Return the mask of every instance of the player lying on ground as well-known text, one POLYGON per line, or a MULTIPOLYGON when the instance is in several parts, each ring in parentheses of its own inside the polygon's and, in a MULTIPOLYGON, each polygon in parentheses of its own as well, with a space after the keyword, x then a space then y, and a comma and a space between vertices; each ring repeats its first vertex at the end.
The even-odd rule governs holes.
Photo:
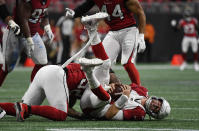
MULTIPOLYGON (((101 12, 105 12, 109 15, 105 22, 110 26, 110 30, 104 39, 102 44, 101 42, 92 43, 91 47, 96 57, 103 60, 110 60, 112 65, 115 60, 116 60, 118 55, 120 51, 122 52, 121 63, 124 67, 128 74, 132 82, 140 85, 140 78, 139 73, 136 68, 134 64, 136 55, 138 49, 138 52, 142 52, 146 49, 144 38, 144 30, 146 22, 146 18, 143 10, 138 0, 120 0, 116 1, 110 0, 109 1, 105 0, 86 0, 84 3, 73 10, 66 8, 66 17, 74 17, 72 18, 80 17, 84 15, 95 5, 98 7, 101 12), (138 23, 137 24, 134 15, 136 15, 138 19, 137 18, 138 23)), ((105 76, 103 73, 103 69, 99 66, 95 71, 96 76, 105 76)), ((95 26, 94 21, 90 21, 94 24, 91 26, 91 30, 94 30, 95 26)))
POLYGON ((148 95, 148 90, 145 88, 141 86, 137 85, 133 83, 131 85, 117 84, 111 84, 108 86, 101 88, 101 90, 97 92, 93 92, 92 90, 98 88, 102 87, 102 86, 97 79, 93 72, 94 62, 91 61, 93 60, 84 59, 80 59, 79 62, 83 67, 84 72, 85 71, 86 75, 89 85, 90 88, 87 88, 81 98, 80 105, 81 108, 84 113, 89 116, 93 118, 99 119, 103 119, 104 118, 110 120, 144 120, 146 114, 156 119, 162 119, 169 115, 171 109, 169 104, 164 98, 152 96, 150 98, 148 95), (122 95, 118 98, 119 93, 120 94, 122 95), (111 97, 112 99, 112 103, 110 103, 111 101, 111 97), (108 92, 104 91, 107 90, 108 92))
POLYGON ((37 71, 48 62, 47 57, 46 49, 44 44, 39 33, 41 29, 40 25, 43 25, 45 33, 51 42, 54 38, 54 36, 51 30, 51 28, 48 21, 48 13, 47 9, 50 3, 50 0, 17 0, 16 3, 16 7, 13 13, 14 15, 14 19, 19 26, 21 27, 21 31, 20 35, 16 36, 15 36, 13 31, 11 30, 6 29, 3 35, 3 50, 5 57, 5 63, 0 68, 0 86, 2 85, 5 79, 9 72, 13 70, 21 52, 24 48, 26 50, 26 54, 33 59, 35 65, 31 74, 31 81, 32 81, 37 71))

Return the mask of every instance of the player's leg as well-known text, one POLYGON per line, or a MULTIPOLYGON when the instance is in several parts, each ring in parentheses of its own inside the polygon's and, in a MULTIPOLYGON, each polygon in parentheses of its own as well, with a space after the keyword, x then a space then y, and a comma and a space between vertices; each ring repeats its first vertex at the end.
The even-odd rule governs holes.
POLYGON ((2 85, 8 73, 12 71, 14 68, 20 54, 21 50, 23 47, 19 42, 18 36, 17 38, 16 36, 12 30, 10 30, 6 29, 3 35, 3 40, 2 38, 3 44, 3 52, 4 60, 5 60, 3 64, 1 65, 0 66, 0 86, 2 85))
POLYGON ((132 83, 135 83, 139 85, 141 84, 140 82, 140 78, 139 73, 135 66, 135 60, 137 53, 137 51, 135 47, 137 43, 138 33, 138 29, 134 27, 130 28, 128 28, 120 31, 121 33, 120 39, 121 39, 122 50, 121 63, 124 67, 127 72, 132 83))
POLYGON ((186 56, 188 51, 189 43, 190 42, 188 37, 184 36, 183 40, 182 41, 182 56, 184 61, 183 62, 181 66, 180 65, 180 69, 181 71, 185 69, 187 65, 187 56, 186 56))
POLYGON ((31 81, 33 80, 35 75, 40 68, 46 65, 48 61, 47 58, 47 54, 45 46, 39 34, 37 33, 32 37, 35 44, 34 49, 32 56, 32 58, 35 63, 35 65, 32 71, 31 76, 31 81))
POLYGON ((96 66, 102 65, 103 63, 104 62, 100 59, 91 59, 81 58, 80 57, 79 62, 83 69, 86 74, 87 79, 91 90, 100 100, 105 101, 109 101, 110 99, 110 95, 103 89, 101 84, 100 83, 97 79, 93 72, 93 68, 96 66))
POLYGON ((35 109, 34 114, 38 114, 37 113, 41 116, 46 117, 52 120, 60 121, 64 121, 66 119, 68 111, 69 95, 69 93, 66 81, 66 75, 63 69, 59 66, 51 65, 52 66, 48 66, 50 71, 48 74, 48 75, 52 77, 49 77, 45 80, 47 81, 44 86, 44 90, 46 95, 46 97, 50 105, 51 106, 40 106, 40 109, 37 110, 35 107, 34 111, 35 109))
POLYGON ((195 71, 199 71, 198 58, 198 45, 196 37, 192 38, 191 42, 192 40, 191 45, 192 51, 194 54, 194 67, 195 71))

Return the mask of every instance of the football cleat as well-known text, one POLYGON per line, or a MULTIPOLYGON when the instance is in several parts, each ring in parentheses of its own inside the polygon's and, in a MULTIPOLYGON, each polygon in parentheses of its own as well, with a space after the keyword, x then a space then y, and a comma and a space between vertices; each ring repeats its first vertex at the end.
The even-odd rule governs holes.
POLYGON ((195 71, 199 71, 199 66, 197 62, 194 62, 194 67, 195 71))
POLYGON ((78 62, 81 66, 86 68, 87 67, 93 67, 98 66, 103 64, 103 60, 97 58, 91 59, 84 58, 80 58, 78 61, 78 62))
POLYGON ((186 62, 182 62, 184 63, 180 66, 180 70, 182 71, 187 67, 187 63, 186 62))
POLYGON ((2 119, 6 114, 5 110, 3 110, 0 106, 0 119, 2 119))
POLYGON ((100 12, 95 14, 87 16, 81 18, 81 21, 84 25, 86 29, 91 30, 95 30, 97 27, 99 21, 104 19, 108 17, 108 14, 104 12, 100 12))
POLYGON ((25 116, 27 116, 28 112, 28 105, 27 105, 23 103, 16 102, 14 106, 16 111, 16 117, 17 121, 22 122, 24 121, 25 116))

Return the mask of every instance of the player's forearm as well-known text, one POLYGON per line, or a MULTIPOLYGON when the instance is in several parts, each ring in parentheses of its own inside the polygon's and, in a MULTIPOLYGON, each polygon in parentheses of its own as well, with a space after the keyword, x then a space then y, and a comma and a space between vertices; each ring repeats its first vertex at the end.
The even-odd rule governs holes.
POLYGON ((90 10, 95 4, 93 1, 94 0, 86 0, 86 2, 85 2, 81 5, 74 9, 75 13, 74 18, 81 17, 82 16, 90 10))
POLYGON ((72 108, 68 108, 68 116, 79 119, 81 119, 82 113, 78 112, 72 108))
POLYGON ((20 25, 22 32, 25 37, 26 38, 31 37, 31 35, 29 27, 28 21, 31 15, 31 6, 27 3, 25 3, 21 1, 18 6, 17 9, 17 15, 20 25))
POLYGON ((109 108, 105 115, 105 118, 109 120, 113 118, 119 111, 119 109, 114 105, 116 104, 112 104, 109 108))
POLYGON ((143 10, 139 12, 137 16, 138 16, 138 25, 139 33, 144 33, 145 32, 146 18, 146 17, 143 10))

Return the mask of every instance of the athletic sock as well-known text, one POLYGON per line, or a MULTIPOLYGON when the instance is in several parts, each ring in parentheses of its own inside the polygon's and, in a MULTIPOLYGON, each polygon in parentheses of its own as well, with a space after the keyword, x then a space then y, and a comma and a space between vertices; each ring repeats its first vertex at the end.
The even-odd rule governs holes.
POLYGON ((66 119, 67 115, 67 113, 65 112, 50 106, 44 106, 36 105, 32 105, 31 108, 31 114, 36 115, 38 115, 52 120, 59 121, 64 121, 66 119))
POLYGON ((104 101, 108 101, 110 99, 110 95, 103 89, 101 85, 100 86, 96 88, 92 88, 91 90, 100 100, 104 101))
POLYGON ((139 73, 134 64, 130 62, 130 63, 125 64, 124 67, 128 74, 130 78, 132 83, 136 83, 138 85, 142 84, 140 82, 140 78, 139 73))
POLYGON ((0 87, 1 87, 5 79, 8 74, 8 72, 7 71, 3 71, 2 66, 1 64, 0 66, 0 87))
POLYGON ((39 70, 41 68, 46 65, 42 65, 36 64, 33 69, 31 75, 31 82, 32 82, 36 74, 39 70))
POLYGON ((94 54, 95 54, 96 58, 98 58, 104 60, 110 59, 109 58, 106 53, 103 45, 102 46, 102 42, 98 43, 100 44, 93 45, 91 46, 94 54))
POLYGON ((5 110, 7 115, 16 116, 16 111, 14 107, 14 103, 0 103, 0 107, 5 110))

